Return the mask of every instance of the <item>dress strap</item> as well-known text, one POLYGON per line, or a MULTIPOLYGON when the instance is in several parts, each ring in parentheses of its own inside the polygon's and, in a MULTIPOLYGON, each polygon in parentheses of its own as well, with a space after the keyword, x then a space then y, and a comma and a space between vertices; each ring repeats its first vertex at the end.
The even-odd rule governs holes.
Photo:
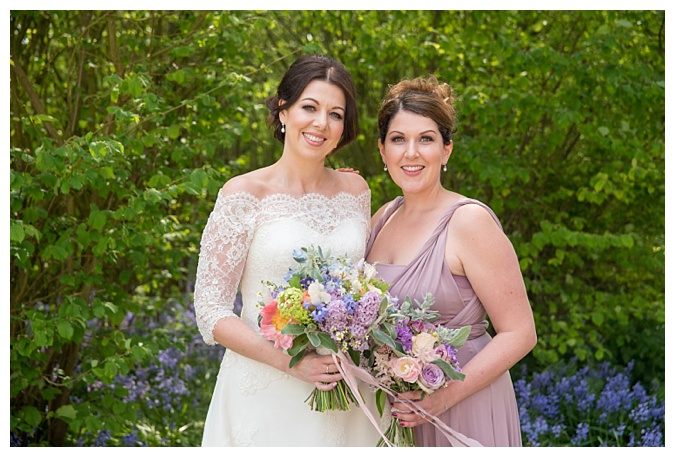
POLYGON ((365 257, 367 257, 378 234, 386 222, 396 210, 400 207, 403 202, 403 196, 398 196, 393 200, 389 203, 383 214, 372 229, 370 236, 368 240, 365 253, 365 257))
POLYGON ((458 201, 452 204, 444 214, 439 221, 436 229, 434 235, 438 232, 444 230, 457 209, 465 205, 470 204, 476 204, 486 209, 495 221, 502 231, 503 229, 502 225, 498 218, 494 212, 489 206, 482 202, 478 200, 467 198, 458 201))

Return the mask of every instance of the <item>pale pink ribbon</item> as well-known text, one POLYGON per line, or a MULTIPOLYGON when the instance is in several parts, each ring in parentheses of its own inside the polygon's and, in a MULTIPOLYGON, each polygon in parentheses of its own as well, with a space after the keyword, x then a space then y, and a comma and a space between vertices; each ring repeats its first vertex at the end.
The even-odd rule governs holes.
MULTIPOLYGON (((382 390, 386 393, 392 396, 396 396, 396 393, 384 386, 367 371, 357 366, 339 350, 337 354, 332 353, 334 362, 347 385, 352 391, 359 405, 385 442, 389 447, 393 446, 380 429, 378 422, 372 413, 365 404, 358 389, 357 378, 365 383, 382 390)), ((414 402, 409 403, 415 412, 420 413, 429 419, 430 423, 436 426, 454 447, 483 447, 478 441, 467 437, 461 433, 456 431, 443 422, 436 416, 430 414, 414 402)))

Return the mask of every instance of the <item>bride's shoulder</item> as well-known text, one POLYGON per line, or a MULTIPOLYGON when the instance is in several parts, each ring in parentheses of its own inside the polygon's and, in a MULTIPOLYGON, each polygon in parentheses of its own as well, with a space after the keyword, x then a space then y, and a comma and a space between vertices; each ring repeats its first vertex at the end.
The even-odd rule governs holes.
POLYGON ((263 172, 259 169, 240 175, 234 176, 224 183, 219 192, 220 196, 223 197, 245 195, 258 200, 264 195, 266 187, 267 187, 263 172))
POLYGON ((339 192, 346 192, 357 196, 369 191, 369 187, 365 179, 359 174, 355 172, 348 172, 335 170, 331 170, 331 172, 338 182, 339 192))

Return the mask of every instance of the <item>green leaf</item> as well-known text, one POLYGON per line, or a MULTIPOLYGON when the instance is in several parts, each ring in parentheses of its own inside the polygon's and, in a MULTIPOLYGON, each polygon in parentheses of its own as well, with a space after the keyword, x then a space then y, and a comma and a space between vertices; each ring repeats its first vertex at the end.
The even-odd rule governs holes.
POLYGON ((287 324, 282 328, 281 333, 287 335, 300 335, 305 333, 305 326, 300 324, 287 324))
POLYGON ((596 311, 592 313, 591 317, 592 321, 596 326, 600 327, 604 322, 604 315, 601 311, 596 311))
POLYGON ((372 332, 373 338, 378 345, 387 345, 393 349, 397 349, 396 343, 388 334, 383 332, 377 329, 372 332))
POLYGON ((67 321, 62 321, 57 324, 58 331, 60 336, 67 340, 68 340, 72 339, 74 332, 73 326, 67 321))
POLYGON ((198 187, 206 187, 208 180, 208 176, 204 170, 200 169, 196 169, 190 174, 190 179, 193 184, 198 187))
POLYGON ((30 406, 26 406, 21 409, 21 414, 25 422, 29 424, 30 426, 35 427, 39 425, 42 420, 42 415, 36 407, 30 406))
POLYGON ((382 416, 386 403, 388 399, 388 394, 379 388, 376 393, 376 403, 380 416, 382 416))
POLYGON ((306 334, 302 334, 293 339, 293 346, 287 351, 289 355, 293 356, 300 352, 304 350, 309 342, 309 340, 306 334))
POLYGON ((77 410, 71 405, 64 405, 60 407, 59 407, 56 412, 56 416, 63 419, 75 419, 77 416, 77 410))
POLYGON ((112 361, 107 361, 104 366, 105 374, 108 379, 112 379, 114 376, 118 374, 119 370, 119 368, 118 364, 112 361))
POLYGON ((89 151, 92 157, 97 158, 101 158, 106 156, 108 151, 105 143, 100 141, 96 141, 89 144, 89 151))
POLYGON ((304 348, 303 350, 299 352, 292 357, 290 362, 289 364, 289 368, 292 368, 301 360, 305 353, 305 352, 304 348))
POLYGON ((361 356, 360 352, 357 351, 352 349, 348 349, 347 351, 351 359, 355 366, 360 366, 361 356))
POLYGON ((112 167, 104 166, 99 169, 98 172, 101 177, 107 180, 111 180, 115 178, 115 176, 114 171, 112 167))
POLYGON ((441 359, 437 359, 431 362, 440 367, 446 376, 452 380, 457 381, 463 381, 465 377, 465 373, 458 372, 447 362, 441 359))
POLYGON ((106 214, 102 211, 97 210, 93 209, 89 215, 88 222, 89 226, 98 231, 102 229, 106 222, 106 214))
POLYGON ((309 342, 315 347, 320 347, 321 345, 321 341, 319 337, 316 333, 308 333, 307 335, 309 339, 309 342))
POLYGON ((25 237, 25 232, 23 226, 23 224, 19 224, 13 223, 10 226, 10 241, 19 243, 22 242, 25 237))
POLYGON ((455 348, 459 348, 463 346, 467 339, 469 335, 471 330, 471 326, 464 326, 459 329, 450 337, 446 343, 455 347, 455 348))
POLYGON ((328 333, 324 332, 319 332, 318 337, 320 342, 319 345, 336 353, 338 352, 338 347, 336 343, 328 333))

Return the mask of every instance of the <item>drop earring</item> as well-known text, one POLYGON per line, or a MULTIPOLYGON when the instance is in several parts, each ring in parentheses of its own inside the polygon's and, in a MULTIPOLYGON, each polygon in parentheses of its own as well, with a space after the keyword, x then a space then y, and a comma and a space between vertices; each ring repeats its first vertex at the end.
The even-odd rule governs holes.
POLYGON ((281 126, 281 133, 285 133, 285 125, 282 121, 281 126))
POLYGON ((444 164, 443 169, 444 172, 447 172, 447 164, 444 164))
POLYGON ((384 171, 387 172, 388 170, 386 163, 384 165, 384 171))

